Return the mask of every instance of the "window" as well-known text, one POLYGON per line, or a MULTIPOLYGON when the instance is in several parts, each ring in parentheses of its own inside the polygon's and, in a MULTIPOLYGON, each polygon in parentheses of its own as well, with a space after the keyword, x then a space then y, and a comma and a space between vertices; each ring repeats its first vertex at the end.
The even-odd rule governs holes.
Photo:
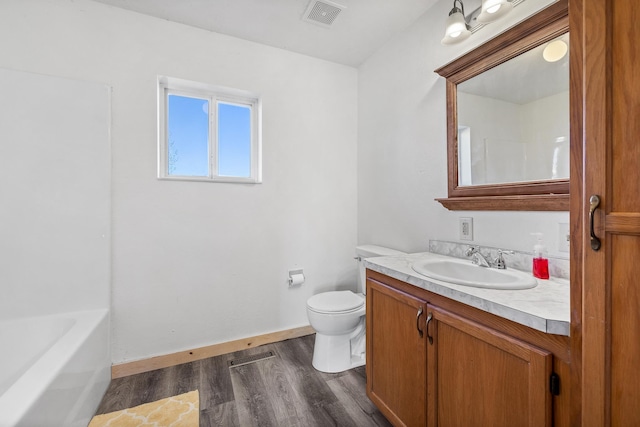
POLYGON ((166 77, 159 77, 159 141, 158 176, 163 179, 194 180, 224 182, 257 183, 261 182, 261 143, 260 139, 261 111, 260 100, 258 96, 239 90, 215 87, 210 85, 166 77))

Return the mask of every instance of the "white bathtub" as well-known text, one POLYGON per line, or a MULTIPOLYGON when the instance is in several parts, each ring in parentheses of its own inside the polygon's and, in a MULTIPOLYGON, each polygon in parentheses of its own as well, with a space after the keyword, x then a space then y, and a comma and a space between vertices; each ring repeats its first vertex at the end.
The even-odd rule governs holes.
POLYGON ((0 427, 23 426, 27 427, 50 426, 86 426, 97 408, 110 380, 109 327, 108 310, 95 310, 49 316, 0 321, 0 427))

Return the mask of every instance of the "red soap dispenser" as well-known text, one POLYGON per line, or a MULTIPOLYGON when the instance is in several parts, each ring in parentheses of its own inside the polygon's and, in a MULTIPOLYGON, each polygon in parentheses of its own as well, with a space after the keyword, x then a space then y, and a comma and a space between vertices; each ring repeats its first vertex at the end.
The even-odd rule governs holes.
POLYGON ((549 279, 548 259, 545 256, 546 249, 542 243, 542 233, 531 233, 537 237, 537 243, 534 247, 533 260, 533 273, 534 277, 541 279, 549 279))

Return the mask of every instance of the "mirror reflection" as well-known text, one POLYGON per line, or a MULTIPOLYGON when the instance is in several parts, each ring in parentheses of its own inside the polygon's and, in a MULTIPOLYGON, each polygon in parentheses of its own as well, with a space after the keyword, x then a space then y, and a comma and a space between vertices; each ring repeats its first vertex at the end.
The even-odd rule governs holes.
POLYGON ((458 161, 458 185, 462 186, 548 180, 569 178, 569 57, 568 53, 569 32, 539 46, 457 85, 458 161))

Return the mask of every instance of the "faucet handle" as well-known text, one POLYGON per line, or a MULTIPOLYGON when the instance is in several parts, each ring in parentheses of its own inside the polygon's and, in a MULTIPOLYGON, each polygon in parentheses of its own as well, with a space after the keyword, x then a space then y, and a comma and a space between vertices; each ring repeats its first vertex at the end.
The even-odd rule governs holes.
POLYGON ((499 253, 494 261, 494 264, 495 268, 500 269, 506 269, 506 265, 505 261, 503 257, 503 254, 515 254, 515 252, 510 250, 506 250, 498 249, 497 253, 499 253))
POLYGON ((475 253, 479 252, 479 248, 480 247, 471 245, 466 249, 465 254, 468 257, 470 257, 475 253))

